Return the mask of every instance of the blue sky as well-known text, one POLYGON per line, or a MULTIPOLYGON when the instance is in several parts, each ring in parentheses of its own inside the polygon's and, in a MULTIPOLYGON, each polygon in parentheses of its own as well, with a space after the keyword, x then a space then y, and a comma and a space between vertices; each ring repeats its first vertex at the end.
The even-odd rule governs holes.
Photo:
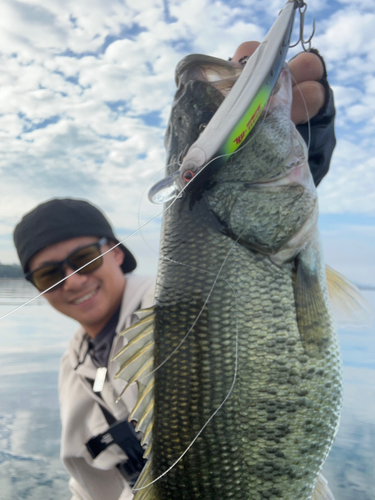
MULTIPOLYGON (((161 210, 148 203, 144 193, 164 166, 163 138, 174 92, 174 69, 179 60, 189 53, 204 53, 223 58, 228 58, 242 41, 262 39, 285 4, 284 0, 261 2, 257 0, 188 0, 182 1, 156 0, 65 0, 3 0, 0 5, 0 173, 0 262, 8 263, 17 261, 12 242, 13 227, 25 212, 49 198, 66 196, 88 199, 103 209, 113 223, 120 238, 126 237, 161 210)), ((329 173, 318 189, 321 211, 321 225, 327 261, 356 281, 375 284, 374 250, 375 246, 375 39, 375 0, 310 0, 306 17, 306 31, 310 32, 313 16, 317 19, 314 45, 325 57, 331 84, 335 92, 337 111, 337 145, 329 173)), ((140 261, 140 270, 143 274, 156 272, 160 219, 149 223, 140 233, 126 241, 140 261)))

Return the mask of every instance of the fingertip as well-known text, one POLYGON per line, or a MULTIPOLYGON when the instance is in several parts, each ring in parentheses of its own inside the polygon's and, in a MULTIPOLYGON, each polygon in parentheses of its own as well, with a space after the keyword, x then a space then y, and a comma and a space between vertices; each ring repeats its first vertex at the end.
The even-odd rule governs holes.
POLYGON ((232 61, 237 62, 242 58, 246 56, 251 56, 255 51, 260 44, 260 42, 256 41, 248 41, 243 43, 236 49, 236 50, 232 59, 232 61))
POLYGON ((292 98, 293 96, 292 104, 291 119, 296 125, 306 123, 310 119, 317 115, 317 114, 324 105, 325 101, 325 88, 319 82, 313 81, 303 82, 292 89, 292 98))
POLYGON ((324 67, 322 62, 318 56, 312 53, 306 52, 300 53, 288 63, 292 76, 292 84, 293 86, 299 83, 309 81, 314 81, 318 82, 323 78, 324 74, 324 67))

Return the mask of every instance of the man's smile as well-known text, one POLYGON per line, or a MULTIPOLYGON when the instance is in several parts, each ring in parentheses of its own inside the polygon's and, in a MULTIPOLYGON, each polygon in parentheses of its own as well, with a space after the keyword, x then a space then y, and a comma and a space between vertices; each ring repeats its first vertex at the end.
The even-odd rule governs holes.
POLYGON ((73 300, 69 300, 68 302, 69 304, 78 305, 82 304, 87 301, 94 297, 96 295, 100 288, 100 285, 98 285, 95 289, 89 292, 85 293, 86 294, 82 296, 73 300))

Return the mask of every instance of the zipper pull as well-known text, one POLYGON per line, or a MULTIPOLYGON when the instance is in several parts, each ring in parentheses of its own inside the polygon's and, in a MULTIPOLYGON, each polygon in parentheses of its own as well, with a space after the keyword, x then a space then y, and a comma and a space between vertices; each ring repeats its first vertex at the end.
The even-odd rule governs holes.
POLYGON ((107 367, 101 367, 97 369, 94 383, 93 388, 93 392, 98 393, 102 391, 106 377, 107 373, 107 367))

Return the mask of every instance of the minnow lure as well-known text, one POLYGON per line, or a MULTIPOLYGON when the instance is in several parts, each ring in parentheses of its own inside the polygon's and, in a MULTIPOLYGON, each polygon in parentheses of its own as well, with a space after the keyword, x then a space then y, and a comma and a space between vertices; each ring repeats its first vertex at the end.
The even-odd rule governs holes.
POLYGON ((305 12, 307 5, 303 0, 289 0, 265 38, 247 62, 241 74, 231 90, 219 108, 197 140, 192 144, 183 160, 179 170, 173 174, 165 178, 152 187, 149 193, 149 199, 154 203, 163 203, 171 200, 180 195, 185 187, 207 164, 215 162, 216 167, 225 162, 242 144, 258 120, 277 82, 289 48, 296 9, 300 10, 301 19, 300 38, 304 45, 310 42, 312 36, 307 42, 303 40, 303 24, 305 12))

